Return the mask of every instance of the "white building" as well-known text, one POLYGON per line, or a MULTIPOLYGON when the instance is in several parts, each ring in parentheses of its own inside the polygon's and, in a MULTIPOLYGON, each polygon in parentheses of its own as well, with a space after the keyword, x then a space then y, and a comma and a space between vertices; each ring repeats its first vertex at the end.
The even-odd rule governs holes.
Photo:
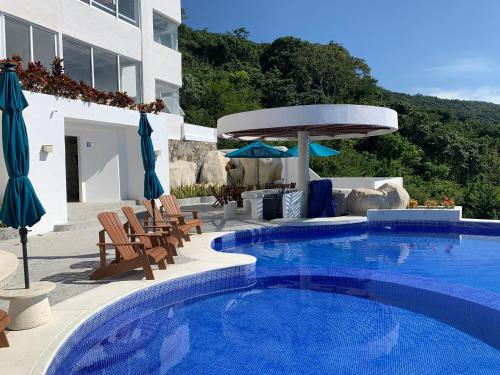
MULTIPOLYGON (((107 91, 125 91, 139 102, 149 103, 159 97, 165 101, 167 114, 147 115, 154 129, 153 140, 158 156, 157 173, 166 191, 169 187, 168 160, 168 139, 184 139, 191 133, 191 140, 215 141, 213 129, 184 124, 179 101, 179 89, 182 84, 181 55, 178 51, 177 28, 181 21, 180 0, 33 0, 11 1, 0 0, 0 58, 18 54, 26 61, 40 61, 49 67, 55 55, 63 58, 65 71, 74 79, 84 81, 97 89, 107 91)), ((44 218, 34 229, 38 232, 52 230, 53 226, 67 221, 67 201, 92 202, 113 201, 142 198, 143 174, 138 133, 139 112, 26 92, 30 105, 24 112, 30 143, 31 160, 30 177, 47 212, 44 218)), ((1 157, 0 176, 0 195, 4 191, 7 175, 1 157)))

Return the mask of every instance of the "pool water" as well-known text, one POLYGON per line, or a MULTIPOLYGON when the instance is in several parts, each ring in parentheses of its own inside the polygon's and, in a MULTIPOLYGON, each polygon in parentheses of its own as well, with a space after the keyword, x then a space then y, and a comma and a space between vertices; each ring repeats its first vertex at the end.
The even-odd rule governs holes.
POLYGON ((382 303, 374 296, 357 297, 346 293, 337 293, 300 287, 300 283, 280 282, 259 279, 254 286, 209 297, 202 297, 161 307, 128 310, 105 323, 107 329, 94 331, 79 343, 91 349, 74 353, 71 368, 65 367, 66 374, 237 374, 497 374, 500 367, 500 351, 461 331, 430 317, 382 303))
POLYGON ((261 242, 241 244, 237 246, 225 247, 222 251, 248 254, 257 257, 257 268, 280 266, 318 266, 362 268, 395 272, 437 279, 494 292, 500 292, 500 237, 412 232, 375 232, 361 230, 328 237, 298 238, 280 238, 261 242))

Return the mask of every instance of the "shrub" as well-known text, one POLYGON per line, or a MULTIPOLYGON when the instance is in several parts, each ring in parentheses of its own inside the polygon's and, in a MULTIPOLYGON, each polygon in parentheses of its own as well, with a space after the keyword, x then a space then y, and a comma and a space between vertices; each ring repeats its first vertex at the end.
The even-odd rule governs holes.
POLYGON ((181 199, 192 198, 197 197, 212 196, 211 192, 210 187, 214 185, 217 190, 220 187, 216 185, 202 184, 197 184, 195 185, 189 185, 177 187, 175 188, 171 188, 171 194, 176 196, 176 198, 181 199))
POLYGON ((436 207, 438 206, 438 202, 436 200, 432 199, 429 199, 425 201, 424 204, 427 208, 431 208, 436 207))
POLYGON ((454 200, 448 197, 444 197, 442 202, 441 205, 447 208, 453 208, 455 207, 455 203, 454 200))
POLYGON ((419 206, 419 202, 418 201, 414 199, 410 199, 409 202, 408 207, 411 208, 417 208, 419 206))
POLYGON ((54 57, 50 73, 45 66, 39 62, 29 62, 25 70, 21 64, 22 58, 14 54, 10 59, 0 60, 0 62, 4 62, 8 61, 17 64, 16 71, 19 78, 22 89, 28 91, 53 95, 70 99, 78 99, 90 103, 102 104, 122 108, 157 114, 165 108, 163 101, 160 98, 150 103, 137 104, 126 92, 105 92, 97 90, 82 81, 78 82, 75 81, 65 74, 62 64, 63 60, 58 57, 54 57))

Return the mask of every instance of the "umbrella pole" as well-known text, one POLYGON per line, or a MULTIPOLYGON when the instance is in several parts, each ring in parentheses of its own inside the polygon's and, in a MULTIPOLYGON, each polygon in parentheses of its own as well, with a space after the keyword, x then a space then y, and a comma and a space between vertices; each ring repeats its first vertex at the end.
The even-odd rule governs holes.
POLYGON ((155 200, 153 199, 151 199, 151 202, 153 210, 152 214, 153 226, 156 226, 155 207, 155 200))
POLYGON ((24 273, 25 289, 29 289, 30 287, 29 274, 28 264, 27 242, 27 235, 28 231, 27 228, 20 228, 19 231, 20 238, 22 246, 23 258, 24 273))

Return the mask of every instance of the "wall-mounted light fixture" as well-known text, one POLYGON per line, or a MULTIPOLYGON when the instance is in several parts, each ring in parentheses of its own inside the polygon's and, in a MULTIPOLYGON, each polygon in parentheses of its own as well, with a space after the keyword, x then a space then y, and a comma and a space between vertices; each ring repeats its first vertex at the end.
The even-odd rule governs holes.
POLYGON ((162 150, 158 149, 159 150, 155 150, 154 153, 156 157, 158 157, 162 155, 162 150))
POLYGON ((54 148, 54 146, 52 145, 42 145, 41 149, 43 153, 52 153, 54 148))

